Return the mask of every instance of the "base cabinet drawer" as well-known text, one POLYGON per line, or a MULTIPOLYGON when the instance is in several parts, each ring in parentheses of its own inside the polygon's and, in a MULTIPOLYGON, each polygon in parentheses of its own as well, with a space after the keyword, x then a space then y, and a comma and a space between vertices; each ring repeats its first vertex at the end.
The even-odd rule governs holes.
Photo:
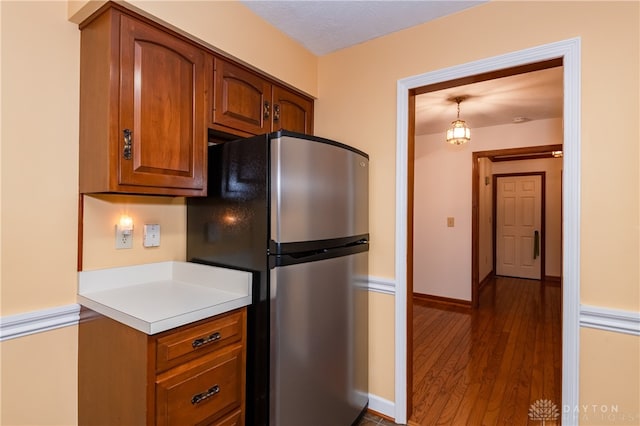
POLYGON ((220 354, 204 357, 188 369, 179 368, 167 372, 159 376, 156 386, 156 424, 160 426, 172 426, 195 425, 212 420, 231 409, 240 407, 242 399, 242 384, 240 380, 243 366, 242 361, 242 347, 238 345, 220 354))
POLYGON ((162 371, 173 367, 231 344, 241 341, 243 328, 241 311, 221 315, 205 323, 158 337, 157 344, 157 354, 156 361, 157 371, 162 371))

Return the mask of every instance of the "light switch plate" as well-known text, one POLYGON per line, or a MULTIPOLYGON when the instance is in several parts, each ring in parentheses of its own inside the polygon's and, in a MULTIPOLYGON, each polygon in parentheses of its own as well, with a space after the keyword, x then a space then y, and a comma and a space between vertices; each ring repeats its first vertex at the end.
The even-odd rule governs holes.
POLYGON ((144 224, 143 241, 143 247, 156 247, 160 246, 160 224, 144 224))

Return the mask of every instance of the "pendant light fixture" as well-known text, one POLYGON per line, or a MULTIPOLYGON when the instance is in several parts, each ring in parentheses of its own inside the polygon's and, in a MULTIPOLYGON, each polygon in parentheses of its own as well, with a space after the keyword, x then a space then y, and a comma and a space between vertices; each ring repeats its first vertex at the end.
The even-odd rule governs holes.
POLYGON ((456 145, 460 145, 470 141, 470 130, 465 121, 460 119, 460 103, 468 97, 460 96, 462 97, 456 97, 450 100, 457 102, 457 119, 451 123, 451 127, 447 130, 446 139, 449 143, 456 145))

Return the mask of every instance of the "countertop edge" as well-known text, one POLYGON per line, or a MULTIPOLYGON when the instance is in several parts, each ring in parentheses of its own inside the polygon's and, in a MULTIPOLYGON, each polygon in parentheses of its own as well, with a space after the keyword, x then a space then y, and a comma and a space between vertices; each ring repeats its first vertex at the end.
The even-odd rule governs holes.
POLYGON ((145 321, 101 303, 95 301, 86 296, 78 294, 77 299, 79 304, 96 312, 121 323, 144 333, 148 335, 152 335, 175 328, 218 315, 243 307, 250 305, 252 302, 252 295, 243 296, 205 308, 189 312, 179 315, 153 322, 145 321))
POLYGON ((146 334, 155 334, 204 319, 229 312, 231 311, 251 304, 251 295, 233 299, 228 301, 195 311, 186 313, 179 316, 163 320, 150 324, 150 332, 146 334))

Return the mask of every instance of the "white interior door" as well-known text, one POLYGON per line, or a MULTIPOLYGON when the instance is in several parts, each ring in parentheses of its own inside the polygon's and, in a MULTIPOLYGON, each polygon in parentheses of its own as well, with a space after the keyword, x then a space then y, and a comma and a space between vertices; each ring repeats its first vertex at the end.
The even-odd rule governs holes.
POLYGON ((542 203, 541 189, 542 179, 541 175, 529 175, 525 176, 519 176, 497 177, 496 182, 496 274, 506 276, 534 279, 541 279, 541 260, 540 253, 543 244, 541 231, 542 203))

